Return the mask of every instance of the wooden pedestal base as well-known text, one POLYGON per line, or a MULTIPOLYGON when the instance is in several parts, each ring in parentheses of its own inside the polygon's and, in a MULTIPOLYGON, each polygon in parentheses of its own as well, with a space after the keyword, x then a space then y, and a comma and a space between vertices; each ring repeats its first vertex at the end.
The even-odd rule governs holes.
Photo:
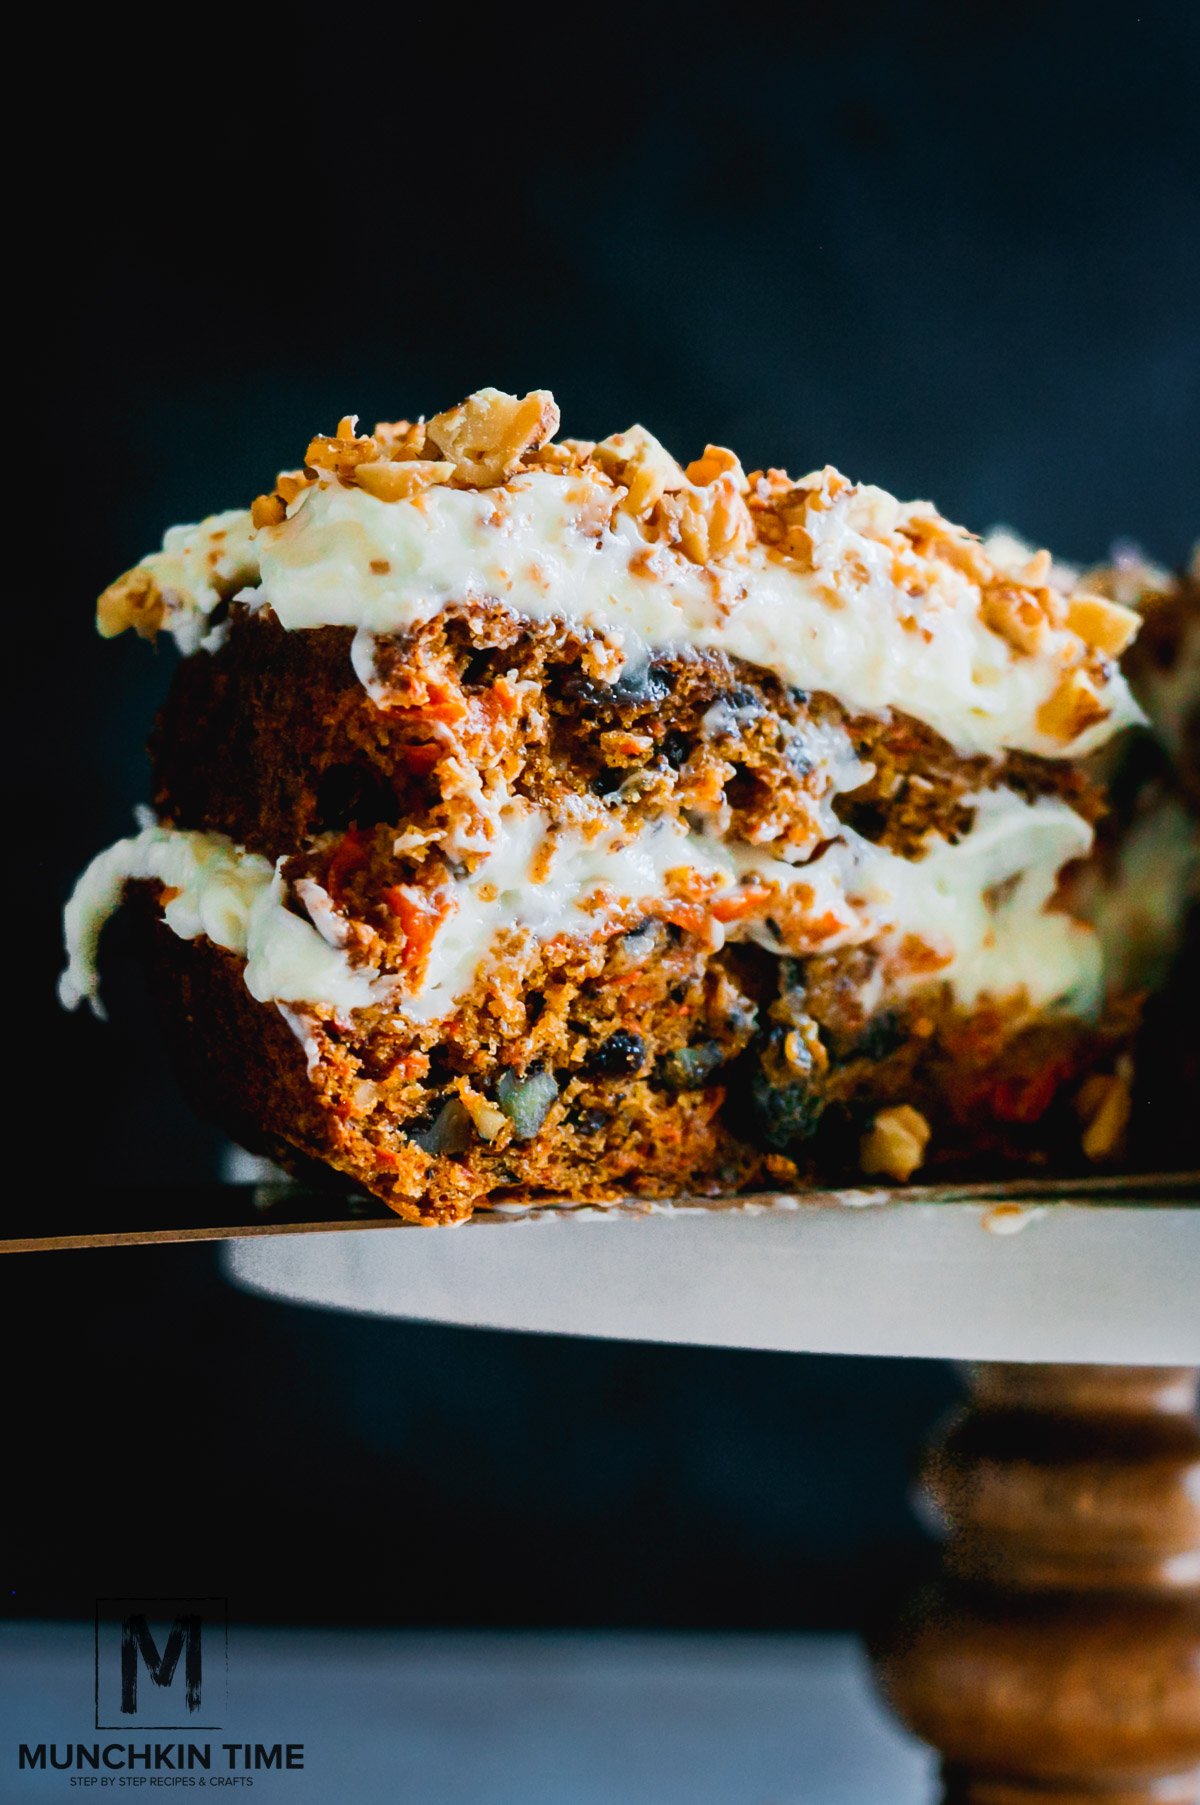
POLYGON ((1197 1373, 1189 1369, 992 1365, 976 1370, 971 1404, 946 1430, 925 1461, 921 1491, 948 1535, 942 1578, 917 1600, 876 1656, 884 1693, 906 1725, 942 1754, 945 1805, 1196 1805, 1200 1800, 1200 1427, 1196 1419, 1197 1373))

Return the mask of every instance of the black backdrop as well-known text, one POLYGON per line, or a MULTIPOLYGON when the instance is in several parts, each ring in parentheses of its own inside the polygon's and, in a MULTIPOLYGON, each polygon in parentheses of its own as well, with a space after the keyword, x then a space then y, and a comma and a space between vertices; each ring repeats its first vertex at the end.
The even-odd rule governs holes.
MULTIPOLYGON (((159 1185, 211 1170, 219 1142, 177 1100, 115 933, 108 1028, 54 1011, 58 903, 85 857, 124 829, 145 782, 140 742, 169 675, 169 654, 92 638, 91 598, 174 522, 246 500, 348 409, 371 419, 438 409, 480 384, 555 389, 568 433, 596 437, 639 418, 685 457, 712 440, 797 471, 827 460, 980 527, 1002 520, 1071 559, 1099 556, 1118 533, 1178 562, 1200 527, 1200 288, 1195 6, 801 4, 788 8, 507 9, 497 12, 292 8, 80 23, 25 68, 37 125, 18 162, 34 224, 8 298, 29 303, 28 326, 10 338, 10 377, 36 371, 35 429, 9 417, 9 511, 17 685, 7 713, 15 834, 10 917, 9 1112, 15 1150, 35 1142, 32 1172, 12 1164, 9 1194, 45 1204, 123 1182, 159 1185)), ((210 1249, 11 1258, 0 1265, 9 1472, 2 1533, 9 1609, 86 1612, 95 1592, 219 1591, 236 1614, 425 1621, 779 1623, 854 1619, 896 1550, 919 1553, 903 1495, 910 1452, 955 1385, 934 1365, 618 1347, 358 1322, 274 1307, 227 1291, 210 1249)))

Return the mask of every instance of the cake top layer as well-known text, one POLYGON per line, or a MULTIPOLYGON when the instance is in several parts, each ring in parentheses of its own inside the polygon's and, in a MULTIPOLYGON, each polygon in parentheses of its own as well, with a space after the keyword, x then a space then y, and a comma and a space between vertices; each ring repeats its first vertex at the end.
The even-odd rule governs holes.
POLYGON ((1138 628, 1138 614, 1110 597, 1066 590, 1046 551, 1031 555, 1010 540, 985 545, 922 502, 900 503, 880 488, 854 484, 829 467, 796 481, 777 469, 745 473, 733 453, 715 446, 683 468, 640 426, 597 443, 553 439, 560 415, 548 391, 516 397, 485 389, 430 421, 385 423, 362 435, 351 417, 307 447, 303 469, 286 473, 250 507, 167 533, 164 546, 103 592, 97 612, 101 633, 170 631, 185 652, 216 648, 224 637, 213 611, 231 598, 273 612, 286 630, 341 625, 369 635, 404 634, 445 609, 497 602, 525 619, 562 620, 591 639, 589 666, 598 681, 615 681, 664 651, 722 652, 773 672, 790 687, 829 693, 853 713, 903 712, 924 722, 964 754, 1021 750, 1057 758, 1085 754, 1141 715, 1116 662, 1138 628))

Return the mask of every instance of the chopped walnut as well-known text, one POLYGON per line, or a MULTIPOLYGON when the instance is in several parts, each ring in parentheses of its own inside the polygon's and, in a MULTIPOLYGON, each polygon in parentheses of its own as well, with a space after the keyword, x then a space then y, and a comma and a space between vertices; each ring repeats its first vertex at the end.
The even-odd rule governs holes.
POLYGON ((481 1093, 475 1089, 465 1077, 459 1077, 456 1086, 460 1099, 481 1139, 487 1142, 494 1142, 509 1125, 508 1119, 502 1111, 481 1093))
POLYGON ((354 472, 354 484, 381 501, 389 502, 407 499, 427 488, 447 483, 455 474, 455 465, 450 461, 410 460, 397 462, 361 463, 354 472))
POLYGON ((785 472, 773 469, 749 482, 752 523, 759 539, 807 568, 812 569, 815 546, 810 524, 811 516, 826 512, 841 497, 850 493, 852 486, 839 472, 829 466, 798 483, 792 482, 785 472))
POLYGON ((975 536, 955 526, 936 513, 912 515, 897 528, 921 555, 934 555, 982 588, 993 582, 996 572, 984 548, 975 536))
POLYGON ((1044 548, 1033 553, 1019 573, 1019 581, 1028 588, 1045 587, 1049 581, 1052 569, 1052 554, 1044 548))
POLYGON ((1078 593, 1069 598, 1067 606, 1067 624, 1088 646, 1108 657, 1118 657, 1133 640, 1141 624, 1141 617, 1135 610, 1094 594, 1078 593))
POLYGON ((528 455, 539 467, 560 472, 577 471, 589 462, 595 449, 594 442, 565 438, 556 442, 547 442, 528 455))
POLYGON ((273 492, 256 497, 251 506, 251 517, 254 528, 260 530, 266 527, 281 524, 286 518, 287 509, 282 497, 277 493, 273 492))
POLYGON ((709 521, 707 512, 700 498, 691 490, 684 490, 664 497, 659 508, 660 519, 669 540, 679 545, 688 559, 697 564, 707 563, 710 555, 709 521))
POLYGON ((657 521, 668 540, 677 543, 691 561, 700 564, 725 556, 744 545, 752 534, 752 521, 733 472, 718 474, 701 488, 689 485, 676 492, 664 495, 658 507, 657 521))
POLYGON ((871 1128, 860 1143, 860 1164, 864 1173, 883 1175, 905 1183, 923 1163, 931 1132, 929 1123, 921 1113, 909 1105, 899 1105, 882 1110, 875 1117, 871 1128))
POLYGON ((719 558, 745 545, 752 535, 752 525, 749 513, 739 488, 737 475, 729 471, 708 484, 706 489, 709 548, 711 556, 719 558))
POLYGON ((1071 742, 1089 727, 1106 718, 1109 710, 1100 698, 1086 672, 1077 667, 1066 673, 1050 696, 1037 711, 1036 722, 1038 730, 1050 738, 1066 744, 1071 742))
POLYGON ((275 491, 288 507, 302 491, 312 486, 312 479, 302 470, 281 472, 277 478, 275 491))
POLYGON ((664 496, 683 488, 687 480, 681 467, 654 436, 638 425, 623 433, 614 434, 594 447, 593 461, 615 482, 624 486, 628 492, 621 505, 622 511, 638 518, 646 518, 662 501, 664 496))
POLYGON ((1128 1071, 1119 1069, 1115 1074, 1095 1074, 1085 1080, 1076 1096, 1075 1105, 1082 1124, 1081 1147, 1086 1158, 1095 1163, 1118 1159, 1123 1152, 1132 1109, 1132 1100, 1128 1071))
POLYGON ((698 486, 705 486, 724 476, 731 476, 739 493, 744 494, 748 487, 748 482, 739 460, 731 450, 707 444, 704 455, 687 466, 686 474, 688 481, 698 486))
POLYGON ((998 635, 1020 653, 1034 654, 1041 648, 1049 626, 1047 615, 1033 592, 1007 584, 990 584, 982 591, 980 613, 985 626, 998 635))
POLYGON ((487 487, 502 483, 515 473, 524 456, 552 438, 560 420, 558 409, 549 391, 532 391, 522 399, 494 389, 482 389, 448 412, 435 416, 426 429, 429 441, 456 466, 457 476, 474 486, 487 487))
POLYGON ((360 464, 378 460, 381 455, 381 446, 374 436, 356 436, 356 419, 352 416, 346 416, 340 421, 335 437, 319 435, 312 439, 305 453, 305 465, 314 470, 324 470, 334 473, 341 481, 349 481, 360 464))
POLYGON ((97 601, 96 622, 101 637, 113 638, 131 627, 140 638, 153 641, 162 626, 166 609, 165 600, 153 575, 144 568, 134 567, 106 588, 97 601))
POLYGON ((402 420, 394 422, 379 422, 374 429, 374 436, 380 445, 383 456, 391 460, 404 461, 424 458, 427 454, 426 447, 427 429, 424 421, 413 422, 402 420))
POLYGON ((251 520, 256 529, 280 524, 287 518, 287 509, 300 493, 312 486, 313 478, 301 470, 281 472, 277 478, 274 492, 257 497, 251 507, 251 520))

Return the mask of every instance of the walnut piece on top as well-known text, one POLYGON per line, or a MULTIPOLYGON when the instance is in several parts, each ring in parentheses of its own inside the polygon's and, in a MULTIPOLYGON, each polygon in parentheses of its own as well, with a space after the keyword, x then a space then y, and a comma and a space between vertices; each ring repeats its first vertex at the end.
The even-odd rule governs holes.
POLYGON ((96 626, 102 638, 115 638, 131 627, 142 638, 153 641, 162 625, 165 613, 165 600, 154 577, 149 570, 135 566, 111 583, 99 597, 96 609, 96 626))
POLYGON ((484 388, 451 410, 433 417, 426 429, 426 439, 454 465, 459 477, 478 487, 490 487, 508 480, 525 456, 552 438, 559 424, 559 411, 550 391, 536 390, 521 399, 492 388, 484 388))

